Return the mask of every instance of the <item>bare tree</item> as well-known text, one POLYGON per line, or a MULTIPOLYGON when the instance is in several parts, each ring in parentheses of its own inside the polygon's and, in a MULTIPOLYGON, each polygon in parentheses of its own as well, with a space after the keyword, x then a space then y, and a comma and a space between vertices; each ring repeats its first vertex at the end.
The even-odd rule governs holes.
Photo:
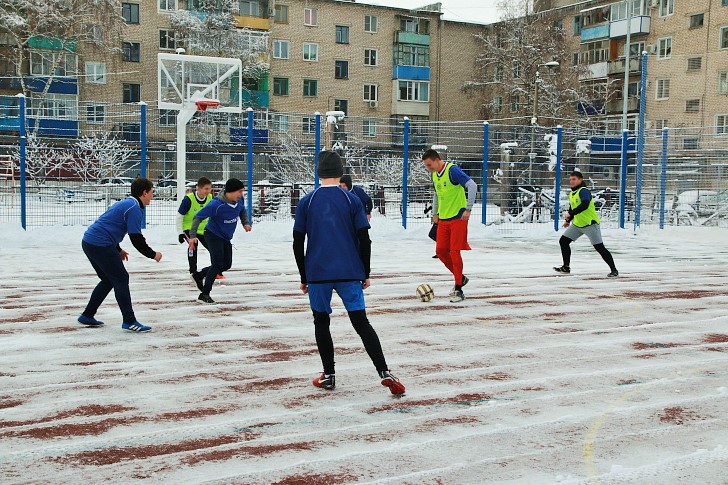
POLYGON ((314 178, 314 151, 299 140, 295 135, 288 133, 283 133, 280 138, 278 145, 270 158, 271 162, 271 175, 285 183, 298 184, 313 184, 314 178))
POLYGON ((80 137, 75 144, 69 162, 69 171, 86 183, 105 177, 114 177, 119 176, 130 168, 129 163, 138 152, 130 148, 120 141, 111 137, 108 133, 80 137))

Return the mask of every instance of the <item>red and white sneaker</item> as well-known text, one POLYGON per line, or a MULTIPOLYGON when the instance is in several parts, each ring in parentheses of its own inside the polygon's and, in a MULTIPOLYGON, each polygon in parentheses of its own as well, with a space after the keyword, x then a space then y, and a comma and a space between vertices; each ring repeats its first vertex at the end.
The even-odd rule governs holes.
POLYGON ((333 390, 335 387, 335 375, 331 374, 327 376, 323 371, 319 376, 313 379, 313 384, 314 386, 328 390, 333 390))
POLYGON ((388 387, 391 393, 396 396, 401 396, 405 394, 405 386, 389 371, 381 371, 380 374, 381 379, 381 384, 386 387, 388 387))
POLYGON ((225 278, 225 276, 221 274, 217 274, 215 278, 217 280, 224 280, 225 278))

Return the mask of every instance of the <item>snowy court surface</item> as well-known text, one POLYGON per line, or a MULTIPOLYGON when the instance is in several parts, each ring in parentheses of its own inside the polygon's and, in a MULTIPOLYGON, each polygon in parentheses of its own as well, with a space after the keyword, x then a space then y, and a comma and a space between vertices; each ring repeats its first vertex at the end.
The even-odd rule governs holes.
POLYGON ((332 331, 337 350, 337 390, 328 393, 310 385, 320 367, 307 300, 299 291, 291 247, 290 224, 257 224, 251 234, 236 233, 233 268, 211 293, 220 304, 205 307, 195 301, 198 293, 187 275, 185 252, 172 229, 152 228, 146 234, 151 246, 165 254, 159 265, 138 255, 127 240, 121 245, 130 251, 131 290, 138 318, 155 329, 149 334, 122 333, 118 309, 111 295, 97 316, 108 325, 92 330, 75 322, 97 280, 79 246, 83 228, 43 228, 24 233, 13 227, 3 226, 3 282, 0 292, 0 482, 5 483, 269 483, 292 484, 387 483, 429 484, 536 483, 728 484, 728 231, 706 229, 648 230, 637 237, 627 231, 605 230, 605 245, 612 250, 622 277, 606 280, 608 269, 585 239, 575 242, 571 276, 557 276, 550 268, 560 263, 558 237, 549 228, 503 233, 471 223, 473 251, 464 256, 470 279, 464 304, 450 305, 446 296, 452 286, 422 225, 404 233, 391 224, 374 218, 373 286, 367 292, 370 320, 379 333, 389 365, 407 387, 407 396, 395 400, 380 383, 339 301, 334 307, 332 331), (432 283, 437 298, 427 305, 414 297, 418 283, 432 283))

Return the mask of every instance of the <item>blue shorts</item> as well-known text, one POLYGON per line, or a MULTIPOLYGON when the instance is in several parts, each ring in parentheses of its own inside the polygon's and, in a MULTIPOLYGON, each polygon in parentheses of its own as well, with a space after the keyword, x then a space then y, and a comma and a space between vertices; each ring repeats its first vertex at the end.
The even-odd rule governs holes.
POLYGON ((308 292, 311 309, 316 312, 332 314, 331 304, 332 294, 335 289, 343 303, 348 313, 351 312, 365 309, 365 304, 362 283, 357 281, 352 282, 324 283, 308 284, 308 292))

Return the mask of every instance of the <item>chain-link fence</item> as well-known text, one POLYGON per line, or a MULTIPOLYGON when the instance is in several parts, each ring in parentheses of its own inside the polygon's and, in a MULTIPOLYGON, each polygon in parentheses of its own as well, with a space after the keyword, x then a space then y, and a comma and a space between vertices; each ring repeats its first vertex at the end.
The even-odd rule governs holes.
MULTIPOLYGON (((251 128, 248 113, 232 114, 210 111, 199 111, 187 127, 185 188, 192 190, 201 175, 211 179, 216 192, 230 176, 245 181, 255 220, 289 220, 299 199, 316 186, 316 152, 333 148, 344 157, 347 172, 373 199, 375 217, 387 217, 406 225, 430 223, 433 184, 420 159, 426 149, 435 148, 446 161, 458 164, 476 181, 479 191, 472 220, 510 230, 546 224, 558 227, 559 214, 568 208, 568 173, 577 168, 583 172, 604 226, 623 227, 648 224, 728 226, 728 174, 725 170, 728 138, 720 128, 647 130, 642 146, 635 134, 557 127, 490 125, 480 122, 434 122, 413 118, 342 117, 336 114, 253 112, 251 128), (641 163, 637 154, 643 148, 641 163)), ((176 112, 159 110, 153 105, 84 102, 77 105, 31 102, 21 111, 22 98, 0 96, 0 222, 20 223, 27 227, 60 224, 89 225, 114 202, 129 195, 132 178, 142 175, 155 182, 155 199, 146 211, 147 225, 174 225, 177 206, 176 112)))

